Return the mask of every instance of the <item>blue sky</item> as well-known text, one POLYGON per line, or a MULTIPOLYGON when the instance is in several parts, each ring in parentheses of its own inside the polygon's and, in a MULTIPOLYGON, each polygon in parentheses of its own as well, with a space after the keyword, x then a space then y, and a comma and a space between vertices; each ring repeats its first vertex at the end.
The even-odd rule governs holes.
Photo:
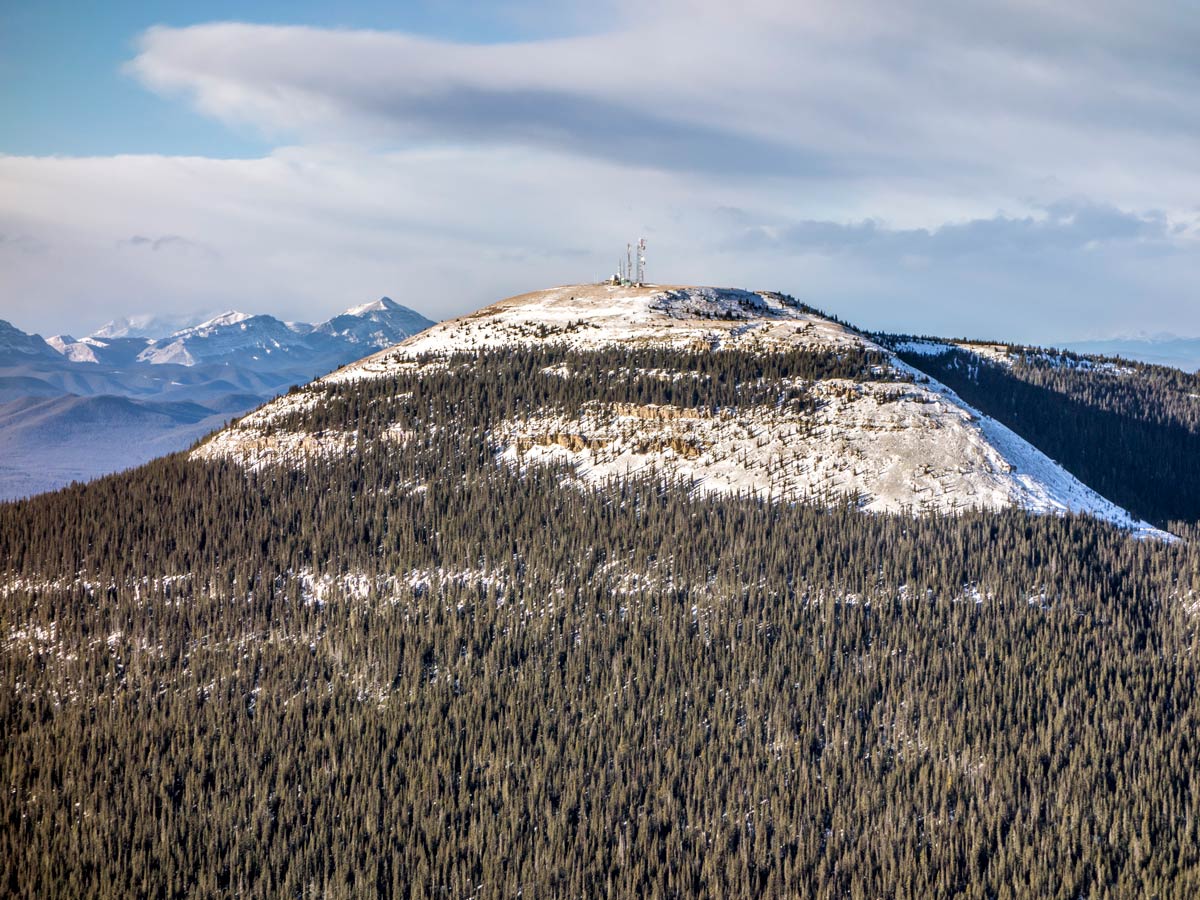
POLYGON ((304 0, 250 4, 225 0, 206 2, 114 2, 81 4, 76 0, 42 0, 0 3, 0 82, 9 87, 0 89, 0 152, 17 155, 80 155, 144 153, 238 157, 270 152, 271 142, 252 128, 233 129, 196 115, 191 109, 150 92, 122 68, 137 54, 137 38, 152 25, 183 27, 209 22, 238 21, 266 24, 303 24, 329 28, 394 29, 435 37, 486 43, 545 33, 550 21, 506 11, 500 3, 429 0, 422 2, 327 3, 304 0))
POLYGON ((737 7, 713 0, 427 3, 409 3, 44 3, 0 5, 0 316, 28 330, 85 332, 120 314, 240 308, 311 320, 385 293, 434 317, 456 314, 521 290, 605 276, 626 240, 646 235, 655 280, 782 289, 869 327, 1046 342, 1146 331, 1200 334, 1200 170, 1200 21, 1183 2, 985 0, 971 5, 923 0, 901 5, 875 0, 749 0, 737 7))

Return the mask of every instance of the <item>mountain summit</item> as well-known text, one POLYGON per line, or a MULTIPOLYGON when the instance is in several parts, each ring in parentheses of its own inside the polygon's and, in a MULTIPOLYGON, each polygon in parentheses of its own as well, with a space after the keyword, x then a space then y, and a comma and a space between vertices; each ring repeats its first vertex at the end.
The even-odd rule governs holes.
POLYGON ((524 350, 549 354, 559 361, 540 370, 564 380, 592 384, 592 376, 571 361, 578 354, 637 353, 664 361, 653 366, 628 362, 616 367, 616 377, 691 385, 688 402, 655 403, 619 398, 603 384, 586 389, 592 397, 569 413, 554 407, 533 408, 493 425, 489 438, 499 458, 512 466, 565 466, 572 479, 600 486, 628 476, 654 473, 667 480, 682 480, 704 494, 751 493, 778 500, 853 498, 865 511, 880 512, 1021 508, 1040 513, 1086 513, 1146 534, 1160 533, 1093 491, 999 421, 990 418, 865 335, 782 294, 713 287, 573 285, 517 296, 430 328, 396 346, 338 370, 303 391, 275 401, 194 451, 197 458, 230 458, 252 467, 297 463, 305 456, 348 452, 354 443, 327 430, 280 427, 299 410, 319 408, 332 386, 408 373, 441 372, 457 354, 524 350), (746 385, 719 369, 724 363, 776 366, 777 378, 759 374, 746 385), (727 382, 745 395, 736 402, 718 403, 704 399, 714 382, 727 382))
POLYGON ((344 311, 342 315, 349 316, 363 316, 370 313, 383 312, 392 312, 404 309, 401 305, 397 303, 390 298, 385 296, 376 301, 352 307, 344 311))
POLYGON ((139 361, 151 364, 173 364, 192 366, 202 362, 230 362, 239 361, 244 364, 257 363, 274 353, 286 354, 296 349, 306 350, 304 337, 280 320, 268 315, 252 315, 236 311, 228 311, 198 325, 179 331, 168 337, 151 343, 138 357, 139 361))
POLYGON ((387 347, 431 325, 428 319, 387 297, 383 297, 374 302, 353 307, 327 321, 314 326, 312 330, 315 335, 326 335, 341 339, 349 343, 362 345, 365 350, 387 347))

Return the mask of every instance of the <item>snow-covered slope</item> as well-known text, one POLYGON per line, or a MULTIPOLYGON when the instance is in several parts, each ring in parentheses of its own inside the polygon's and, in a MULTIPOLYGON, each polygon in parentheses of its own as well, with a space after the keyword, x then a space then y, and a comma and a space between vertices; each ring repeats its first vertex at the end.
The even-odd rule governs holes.
POLYGON ((576 418, 534 417, 509 423, 500 431, 504 457, 516 463, 565 462, 572 465, 583 480, 601 485, 611 477, 654 471, 687 481, 704 493, 752 492, 783 500, 857 497, 865 510, 880 512, 954 512, 974 508, 997 510, 1015 505, 1037 513, 1086 513, 1147 534, 1154 530, 1096 494, 1005 426, 975 411, 942 386, 829 380, 811 386, 819 401, 815 413, 787 411, 772 407, 711 411, 621 404, 595 405, 576 418))
MULTIPOLYGON (((703 493, 752 492, 780 500, 855 498, 865 510, 881 512, 942 512, 1019 507, 1038 513, 1083 512, 1146 535, 1165 536, 1094 492, 1008 428, 968 405, 947 387, 924 376, 866 337, 780 294, 700 287, 623 287, 582 284, 522 295, 433 327, 392 348, 331 373, 322 382, 348 382, 444 365, 448 352, 537 344, 587 350, 617 346, 664 346, 704 354, 735 348, 767 354, 798 348, 836 353, 857 349, 880 355, 881 362, 869 380, 827 379, 788 387, 805 391, 812 402, 801 406, 739 406, 720 410, 594 402, 569 418, 549 411, 500 424, 491 436, 500 461, 519 466, 565 462, 581 482, 602 485, 613 477, 650 472, 687 481, 703 493)), ((274 424, 281 416, 319 401, 320 383, 268 406, 195 451, 198 458, 230 457, 252 467, 294 463, 309 454, 355 452, 348 434, 284 434, 274 424)), ((653 373, 656 378, 696 377, 685 370, 653 373)), ((556 366, 553 375, 571 378, 569 367, 556 366)))
POLYGON ((381 376, 423 354, 542 344, 592 350, 617 344, 658 345, 699 351, 730 347, 769 349, 802 346, 829 348, 863 345, 863 339, 829 319, 805 311, 801 305, 779 294, 704 287, 621 287, 604 284, 565 286, 513 297, 462 317, 440 323, 390 349, 350 365, 326 377, 332 381, 381 376))

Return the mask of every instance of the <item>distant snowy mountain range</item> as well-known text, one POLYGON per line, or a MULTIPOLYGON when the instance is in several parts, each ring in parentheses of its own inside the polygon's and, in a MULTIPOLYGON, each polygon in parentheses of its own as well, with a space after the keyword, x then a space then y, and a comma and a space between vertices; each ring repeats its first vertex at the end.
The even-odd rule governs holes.
POLYGON ((26 495, 131 466, 186 446, 200 436, 283 391, 395 343, 434 323, 414 311, 387 298, 356 306, 318 324, 284 322, 272 316, 232 311, 204 320, 141 316, 113 320, 83 339, 61 334, 44 339, 0 319, 0 499, 26 495))
MULTIPOLYGON (((44 342, 70 362, 124 365, 132 363, 192 366, 206 363, 223 362, 255 368, 277 369, 282 358, 309 360, 328 356, 345 362, 347 347, 365 353, 386 347, 427 326, 430 320, 386 297, 372 303, 356 306, 320 324, 285 322, 269 315, 255 315, 232 310, 198 323, 140 317, 116 320, 80 340, 68 335, 55 335, 44 342)), ((34 344, 41 338, 26 335, 34 344)), ((0 364, 4 351, 0 344, 0 364)))

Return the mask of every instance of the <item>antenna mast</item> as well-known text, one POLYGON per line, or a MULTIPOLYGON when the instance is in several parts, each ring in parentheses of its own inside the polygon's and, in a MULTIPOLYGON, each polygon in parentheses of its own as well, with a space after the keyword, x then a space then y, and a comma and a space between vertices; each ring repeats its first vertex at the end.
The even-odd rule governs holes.
POLYGON ((646 241, 644 237, 639 239, 636 245, 630 243, 626 243, 626 253, 624 259, 619 258, 616 274, 612 276, 611 283, 615 285, 636 286, 640 287, 645 284, 646 274, 646 241))

